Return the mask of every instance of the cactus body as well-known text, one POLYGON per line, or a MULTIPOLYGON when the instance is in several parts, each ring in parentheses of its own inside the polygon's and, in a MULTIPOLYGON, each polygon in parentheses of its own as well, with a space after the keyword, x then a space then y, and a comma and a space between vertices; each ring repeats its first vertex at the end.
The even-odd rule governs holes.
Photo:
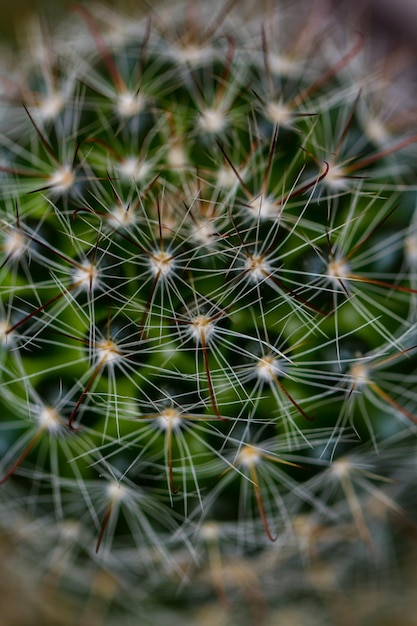
POLYGON ((334 606, 345 607, 339 588, 389 569, 396 550, 395 527, 411 528, 413 510, 406 505, 411 492, 417 413, 416 370, 417 230, 414 162, 417 136, 402 124, 384 89, 383 63, 366 70, 368 51, 363 36, 342 32, 325 13, 268 6, 261 15, 233 1, 214 10, 191 2, 132 20, 103 6, 78 6, 55 36, 37 42, 19 77, 4 88, 0 123, 1 283, 1 521, 5 533, 18 534, 22 558, 41 560, 40 588, 77 597, 88 620, 90 592, 100 597, 108 613, 103 624, 118 616, 117 601, 130 608, 158 606, 156 624, 188 609, 197 623, 204 623, 201 607, 210 606, 216 619, 258 623, 315 607, 320 623, 332 623, 334 606))

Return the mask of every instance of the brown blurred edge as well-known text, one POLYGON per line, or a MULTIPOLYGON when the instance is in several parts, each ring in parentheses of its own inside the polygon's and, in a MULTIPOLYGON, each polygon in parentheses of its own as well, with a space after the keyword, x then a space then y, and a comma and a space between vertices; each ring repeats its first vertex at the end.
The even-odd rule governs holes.
MULTIPOLYGON (((77 0, 0 0, 0 38, 4 41, 12 43, 19 39, 19 28, 21 24, 25 24, 30 17, 37 14, 46 16, 47 18, 56 19, 71 11, 71 7, 77 4, 77 0)), ((130 8, 138 8, 143 4, 142 0, 102 0, 105 4, 126 10, 130 8)), ((86 0, 82 0, 78 3, 86 5, 91 4, 96 4, 98 0, 94 0, 90 3, 86 0)))
MULTIPOLYGON (((391 38, 398 44, 416 46, 417 36, 417 0, 366 0, 324 0, 333 10, 340 11, 341 19, 350 21, 365 22, 367 27, 385 37, 391 38)), ((19 23, 24 22, 31 14, 42 13, 52 18, 64 15, 78 0, 0 0, 0 38, 8 40, 12 42, 18 38, 19 23)), ((141 0, 104 0, 105 4, 125 9, 136 8, 142 4, 141 0)), ((203 4, 212 0, 195 0, 203 4)), ((151 0, 150 5, 155 6, 155 0, 151 0)), ((80 1, 84 4, 89 4, 88 0, 80 1)))
MULTIPOLYGON (((386 28, 404 29, 406 36, 417 36, 417 0, 378 0, 331 0, 331 4, 335 7, 346 7, 359 14, 369 12, 372 21, 377 22, 376 26, 386 28)), ((78 0, 0 0, 0 33, 10 35, 21 18, 40 11, 61 14, 72 5, 76 4, 78 0)), ((140 0, 104 0, 106 4, 123 7, 129 6, 134 7, 141 4, 140 0)), ((197 0, 203 4, 211 0, 197 0)), ((84 4, 89 4, 88 0, 80 0, 84 4)), ((154 5, 155 0, 149 4, 154 5)))

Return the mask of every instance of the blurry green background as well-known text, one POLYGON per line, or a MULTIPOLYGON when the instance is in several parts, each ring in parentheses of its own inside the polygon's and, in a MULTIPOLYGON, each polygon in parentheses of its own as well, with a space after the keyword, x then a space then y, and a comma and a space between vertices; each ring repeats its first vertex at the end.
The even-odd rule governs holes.
MULTIPOLYGON (((40 14, 52 17, 61 15, 71 10, 69 9, 80 0, 0 0, 0 39, 8 38, 6 39, 12 42, 19 38, 17 34, 20 23, 24 23, 32 14, 40 14)), ((138 8, 141 4, 143 0, 104 0, 105 4, 116 6, 127 10, 131 7, 138 8)), ((89 4, 88 0, 81 0, 81 4, 89 4)), ((152 0, 151 5, 155 6, 155 0, 152 0)), ((91 0, 91 4, 94 4, 95 0, 91 0)), ((204 2, 208 0, 200 0, 204 2)))
POLYGON ((73 0, 57 0, 53 1, 43 0, 0 0, 0 36, 6 36, 12 40, 15 39, 17 25, 20 20, 24 20, 31 14, 38 12, 42 12, 46 10, 48 14, 61 12, 67 8, 72 4, 74 4, 73 0))

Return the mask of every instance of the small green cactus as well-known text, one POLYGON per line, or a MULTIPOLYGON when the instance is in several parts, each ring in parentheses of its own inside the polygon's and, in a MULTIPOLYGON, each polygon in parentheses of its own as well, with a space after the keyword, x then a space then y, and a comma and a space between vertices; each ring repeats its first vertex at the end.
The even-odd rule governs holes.
POLYGON ((26 565, 36 562, 36 586, 45 596, 71 598, 83 615, 75 620, 72 610, 52 623, 86 624, 99 597, 101 624, 119 623, 145 611, 150 623, 238 623, 311 623, 330 624, 345 606, 342 588, 354 595, 370 579, 387 585, 405 542, 399 530, 412 532, 417 386, 417 229, 415 164, 417 135, 397 106, 396 77, 384 73, 386 59, 371 62, 366 36, 347 32, 321 10, 278 3, 255 10, 245 3, 208 4, 189 0, 135 18, 102 5, 77 5, 53 36, 43 27, 34 34, 13 78, 3 71, 0 119, 1 293, 1 402, 0 519, 3 535, 17 542, 16 552, 26 565))

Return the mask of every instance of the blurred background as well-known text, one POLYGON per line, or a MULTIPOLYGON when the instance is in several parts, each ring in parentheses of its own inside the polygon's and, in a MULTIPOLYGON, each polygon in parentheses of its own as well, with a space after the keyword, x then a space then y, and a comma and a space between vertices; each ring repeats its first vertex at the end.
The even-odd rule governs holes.
MULTIPOLYGON (((19 39, 19 28, 22 23, 26 23, 30 17, 35 14, 44 15, 52 19, 57 18, 70 10, 71 6, 77 3, 77 0, 0 0, 0 38, 4 40, 5 38, 12 43, 19 39)), ((105 4, 122 8, 137 7, 141 5, 141 0, 102 0, 105 4)), ((79 4, 93 4, 97 2, 86 0, 81 0, 79 4)), ((155 5, 155 0, 150 3, 155 5)))
MULTIPOLYGON (((388 37, 394 45, 406 45, 415 49, 417 58, 417 0, 357 0, 322 0, 329 5, 329 10, 340 12, 341 19, 361 25, 369 32, 384 37, 388 37)), ((52 17, 66 11, 77 0, 0 0, 0 36, 6 37, 12 42, 15 38, 19 23, 33 13, 45 12, 52 17)), ((114 5, 119 7, 138 6, 141 0, 107 0, 107 4, 114 5)), ((155 0, 151 0, 150 4, 155 7, 155 0)), ((315 0, 305 0, 309 3, 314 3, 315 0)), ((203 3, 211 0, 198 0, 203 3)))
POLYGON ((41 0, 0 0, 0 37, 6 37, 13 41, 16 37, 16 32, 21 22, 25 22, 29 17, 35 13, 46 11, 49 14, 58 13, 68 8, 71 3, 73 4, 72 0, 57 0, 53 1, 41 0))

